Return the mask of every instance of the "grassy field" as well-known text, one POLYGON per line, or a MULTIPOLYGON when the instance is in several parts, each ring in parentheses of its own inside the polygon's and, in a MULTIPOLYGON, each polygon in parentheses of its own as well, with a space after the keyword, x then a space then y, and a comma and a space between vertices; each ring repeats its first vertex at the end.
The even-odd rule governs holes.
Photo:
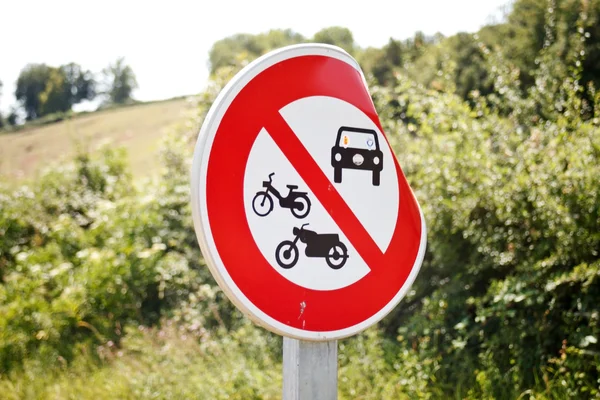
POLYGON ((13 181, 20 181, 34 177, 44 167, 72 157, 78 145, 93 152, 102 145, 108 143, 126 147, 133 172, 137 176, 143 176, 154 170, 157 163, 157 151, 160 140, 177 124, 187 120, 186 113, 191 107, 186 99, 175 99, 102 111, 84 115, 60 122, 44 126, 21 130, 16 132, 0 134, 0 177, 13 181))

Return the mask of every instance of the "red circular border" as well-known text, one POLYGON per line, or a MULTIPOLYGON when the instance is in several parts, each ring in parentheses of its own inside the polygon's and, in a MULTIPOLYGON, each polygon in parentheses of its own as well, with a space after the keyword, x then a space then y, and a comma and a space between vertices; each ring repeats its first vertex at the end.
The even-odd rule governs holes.
POLYGON ((354 326, 370 318, 387 305, 402 287, 414 266, 421 239, 421 220, 419 207, 395 158, 394 163, 398 174, 400 198, 398 218, 395 231, 381 265, 371 266, 371 271, 364 278, 349 286, 334 291, 318 291, 305 288, 288 281, 267 262, 255 243, 246 219, 243 195, 245 169, 250 151, 259 132, 278 111, 291 102, 310 96, 330 96, 349 102, 361 110, 383 131, 361 74, 347 63, 329 56, 299 56, 279 62, 258 74, 242 89, 226 110, 215 135, 209 158, 206 182, 207 209, 211 232, 220 257, 231 278, 249 301, 266 314, 283 324, 302 330, 324 332, 339 330, 354 326), (306 306, 301 314, 301 303, 306 306))

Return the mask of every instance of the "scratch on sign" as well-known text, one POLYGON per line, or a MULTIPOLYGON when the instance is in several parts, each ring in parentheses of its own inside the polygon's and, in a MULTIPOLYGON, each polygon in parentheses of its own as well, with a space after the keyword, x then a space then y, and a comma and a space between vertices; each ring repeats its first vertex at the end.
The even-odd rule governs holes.
POLYGON ((300 314, 298 318, 299 319, 301 318, 303 314, 306 307, 306 304, 303 300, 300 304, 300 314))

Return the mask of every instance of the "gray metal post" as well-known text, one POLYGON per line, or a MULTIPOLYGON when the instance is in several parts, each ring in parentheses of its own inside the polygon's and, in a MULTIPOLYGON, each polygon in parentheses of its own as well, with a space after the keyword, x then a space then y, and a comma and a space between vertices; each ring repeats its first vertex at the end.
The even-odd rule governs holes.
POLYGON ((337 341, 315 342, 304 341, 283 337, 283 400, 337 400, 337 341))

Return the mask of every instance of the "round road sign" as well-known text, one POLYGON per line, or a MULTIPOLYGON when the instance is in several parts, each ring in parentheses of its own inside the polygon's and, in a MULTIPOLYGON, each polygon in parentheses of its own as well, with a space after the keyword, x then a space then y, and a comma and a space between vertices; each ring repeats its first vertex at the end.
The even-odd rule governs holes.
POLYGON ((256 323, 278 334, 305 340, 332 340, 356 334, 377 322, 395 307, 411 286, 421 265, 426 245, 426 230, 423 215, 383 131, 359 64, 339 47, 316 44, 303 44, 285 47, 269 53, 249 64, 230 81, 215 100, 202 126, 195 150, 191 177, 193 220, 200 247, 213 276, 232 302, 256 323))

